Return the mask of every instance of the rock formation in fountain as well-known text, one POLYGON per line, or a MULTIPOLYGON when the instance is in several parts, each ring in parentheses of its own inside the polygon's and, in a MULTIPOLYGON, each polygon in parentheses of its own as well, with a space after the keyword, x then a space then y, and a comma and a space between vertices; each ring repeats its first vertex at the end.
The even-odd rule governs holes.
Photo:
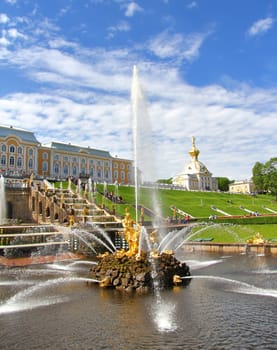
POLYGON ((156 246, 155 235, 150 233, 149 247, 149 251, 141 251, 139 248, 141 229, 140 225, 136 227, 127 209, 125 217, 122 223, 124 228, 124 236, 129 246, 129 251, 119 250, 111 254, 107 252, 103 254, 98 254, 98 264, 92 267, 90 272, 91 278, 100 280, 99 287, 112 287, 119 290, 130 291, 135 290, 138 292, 146 292, 150 290, 155 286, 162 288, 167 288, 176 285, 187 285, 190 280, 182 278, 190 275, 189 267, 184 263, 179 262, 174 256, 174 251, 166 251, 159 253, 154 247, 156 246))

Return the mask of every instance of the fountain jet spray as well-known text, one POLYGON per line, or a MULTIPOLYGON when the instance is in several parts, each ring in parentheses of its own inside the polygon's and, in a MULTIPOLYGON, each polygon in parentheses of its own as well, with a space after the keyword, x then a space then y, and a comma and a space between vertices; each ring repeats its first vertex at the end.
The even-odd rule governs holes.
MULTIPOLYGON (((153 154, 152 145, 152 134, 151 121, 148 112, 145 95, 139 80, 138 69, 135 65, 133 71, 133 75, 131 95, 132 117, 133 140, 134 160, 135 195, 136 217, 136 222, 138 222, 138 201, 140 184, 144 181, 152 181, 156 180, 156 171, 153 154)), ((152 208, 155 208, 155 216, 154 223, 161 216, 155 187, 153 193, 151 194, 152 208)))

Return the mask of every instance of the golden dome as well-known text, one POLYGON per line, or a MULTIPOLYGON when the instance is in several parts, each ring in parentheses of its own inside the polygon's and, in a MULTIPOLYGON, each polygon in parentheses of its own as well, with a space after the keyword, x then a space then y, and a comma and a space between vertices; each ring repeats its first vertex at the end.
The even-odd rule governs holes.
POLYGON ((192 136, 192 147, 190 151, 188 152, 191 157, 195 160, 198 160, 198 156, 200 152, 196 147, 195 144, 195 138, 196 137, 192 136))

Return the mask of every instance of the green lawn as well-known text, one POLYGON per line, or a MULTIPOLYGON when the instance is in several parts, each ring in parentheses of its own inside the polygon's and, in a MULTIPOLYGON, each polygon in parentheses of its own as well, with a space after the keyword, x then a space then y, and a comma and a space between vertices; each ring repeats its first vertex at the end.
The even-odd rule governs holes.
MULTIPOLYGON (((277 239, 277 216, 272 216, 271 210, 277 212, 277 203, 274 196, 266 195, 262 195, 252 196, 250 195, 209 192, 195 192, 171 190, 155 190, 153 195, 153 190, 146 188, 141 188, 138 203, 155 211, 152 201, 154 196, 160 206, 163 217, 172 217, 173 212, 170 208, 174 206, 196 218, 197 224, 193 231, 192 240, 199 238, 213 238, 213 242, 245 242, 247 239, 252 238, 255 233, 259 232, 263 235, 265 239, 277 239), (228 220, 221 218, 223 214, 212 209, 211 207, 215 207, 224 212, 233 216, 239 216, 244 219, 239 219, 228 220), (240 207, 243 207, 254 212, 258 212, 260 216, 254 217, 240 207), (212 215, 216 215, 218 219, 211 222, 207 219, 212 215), (203 227, 203 220, 207 222, 203 227), (225 223, 230 221, 230 225, 225 223)), ((123 198, 123 204, 115 204, 104 198, 98 193, 96 197, 97 204, 101 205, 105 202, 105 207, 111 210, 115 209, 117 215, 123 217, 127 206, 133 218, 135 219, 135 194, 134 187, 124 186, 119 186, 118 190, 112 185, 107 185, 107 191, 116 193, 123 198)), ((97 186, 99 191, 103 192, 103 185, 99 184, 97 186)), ((67 188, 67 184, 63 184, 63 188, 67 188)), ((145 216, 145 220, 151 219, 145 216)))
MULTIPOLYGON (((164 217, 172 217, 173 213, 170 207, 175 206, 185 212, 198 219, 199 223, 193 230, 191 240, 199 238, 213 238, 213 242, 245 242, 259 232, 263 235, 265 239, 277 239, 277 217, 264 217, 264 215, 271 215, 272 212, 264 208, 267 208, 277 212, 277 203, 274 196, 266 195, 251 196, 250 195, 208 192, 196 192, 169 190, 156 190, 155 197, 156 197, 164 217), (237 219, 230 224, 220 223, 223 220, 219 218, 222 214, 210 208, 215 207, 222 211, 231 215, 240 216, 247 216, 252 224, 236 224, 237 219), (203 220, 209 221, 206 219, 211 215, 217 215, 218 219, 214 222, 210 222, 204 226, 200 224, 203 220), (263 216, 257 217, 251 217, 248 212, 241 209, 243 207, 254 212, 257 212, 263 216), (274 224, 265 224, 269 219, 273 220, 274 224)), ((135 203, 135 192, 133 187, 119 186, 118 193, 124 199, 124 204, 116 205, 116 210, 117 214, 123 216, 125 212, 125 208, 128 207, 131 214, 135 219, 135 211, 133 207, 135 203)), ((152 209, 153 190, 145 188, 140 189, 139 204, 152 209)), ((115 191, 113 186, 108 186, 108 191, 115 191)), ((106 202, 107 207, 111 207, 111 203, 106 202)))
MULTIPOLYGON (((267 195, 259 195, 255 197, 250 195, 209 192, 192 192, 186 191, 166 190, 156 190, 158 201, 164 217, 172 216, 171 206, 175 206, 178 208, 194 217, 208 217, 211 215, 221 216, 221 213, 210 208, 215 207, 224 212, 231 215, 249 215, 249 213, 241 209, 241 206, 249 210, 263 214, 272 214, 268 209, 275 211, 277 214, 277 202, 275 201, 275 197, 267 195)), ((120 196, 122 196, 126 205, 132 206, 135 202, 134 187, 120 186, 118 191, 120 196)), ((152 209, 152 202, 151 197, 153 197, 152 190, 145 188, 140 189, 139 203, 152 209)), ((114 186, 108 186, 108 191, 114 191, 114 186)))

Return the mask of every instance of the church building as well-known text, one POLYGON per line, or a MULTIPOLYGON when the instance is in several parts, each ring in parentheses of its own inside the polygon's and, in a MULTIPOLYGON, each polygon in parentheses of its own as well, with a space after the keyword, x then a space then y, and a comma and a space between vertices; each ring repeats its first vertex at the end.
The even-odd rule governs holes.
POLYGON ((184 189, 191 191, 218 191, 218 183, 216 178, 211 176, 212 175, 204 164, 198 160, 198 158, 200 151, 196 148, 195 143, 195 138, 193 135, 192 140, 192 149, 188 152, 191 158, 190 162, 185 166, 182 172, 178 174, 173 177, 173 185, 184 187, 184 189))

